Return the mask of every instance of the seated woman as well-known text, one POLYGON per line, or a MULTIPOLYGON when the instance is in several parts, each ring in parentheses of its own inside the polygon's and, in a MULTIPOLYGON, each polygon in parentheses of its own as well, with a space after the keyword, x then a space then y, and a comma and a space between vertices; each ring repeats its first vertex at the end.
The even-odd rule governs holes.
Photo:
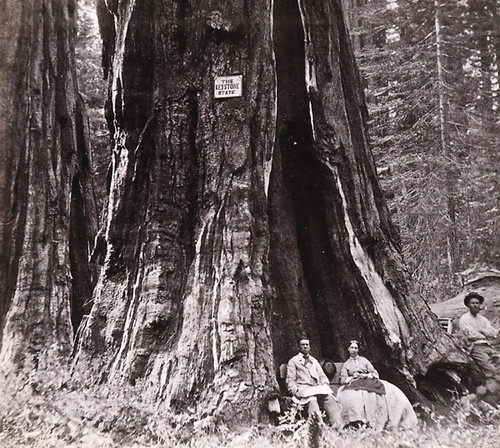
POLYGON ((408 428, 415 427, 418 423, 416 415, 409 401, 402 391, 394 385, 386 381, 380 380, 378 373, 368 359, 359 355, 359 341, 351 341, 348 350, 351 357, 343 364, 340 377, 342 386, 338 390, 337 397, 342 407, 342 417, 345 425, 367 425, 379 430, 389 427, 399 427, 408 428))

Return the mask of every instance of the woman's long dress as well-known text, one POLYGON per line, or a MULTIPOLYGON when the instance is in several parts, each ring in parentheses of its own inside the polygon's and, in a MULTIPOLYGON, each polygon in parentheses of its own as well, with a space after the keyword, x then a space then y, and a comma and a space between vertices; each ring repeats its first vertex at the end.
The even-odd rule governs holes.
POLYGON ((337 393, 338 400, 342 407, 342 417, 344 424, 361 422, 379 430, 391 427, 411 428, 416 426, 418 422, 416 415, 409 401, 405 395, 398 387, 384 380, 380 380, 385 389, 385 394, 380 394, 363 390, 346 389, 346 384, 352 382, 354 373, 370 373, 373 378, 378 378, 378 373, 366 358, 359 356, 355 359, 350 358, 343 365, 341 373, 341 381, 344 385, 340 387, 337 393))

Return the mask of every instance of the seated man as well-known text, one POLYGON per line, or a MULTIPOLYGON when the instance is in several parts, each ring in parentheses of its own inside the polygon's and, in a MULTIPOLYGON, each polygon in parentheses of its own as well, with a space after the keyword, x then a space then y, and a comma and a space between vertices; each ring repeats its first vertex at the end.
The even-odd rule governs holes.
POLYGON ((327 414, 330 425, 335 426, 339 426, 341 422, 340 411, 340 407, 329 385, 329 380, 317 360, 309 354, 310 350, 310 344, 307 338, 303 337, 299 339, 299 349, 300 353, 290 359, 287 366, 286 384, 288 389, 292 394, 295 402, 302 404, 308 404, 307 409, 309 417, 313 414, 321 415, 320 404, 327 414))
POLYGON ((470 310, 459 318, 459 331, 466 341, 471 358, 478 364, 485 378, 495 377, 497 371, 491 359, 497 355, 488 340, 498 337, 499 330, 495 329, 485 317, 479 315, 484 298, 479 293, 471 292, 464 299, 464 303, 470 310))

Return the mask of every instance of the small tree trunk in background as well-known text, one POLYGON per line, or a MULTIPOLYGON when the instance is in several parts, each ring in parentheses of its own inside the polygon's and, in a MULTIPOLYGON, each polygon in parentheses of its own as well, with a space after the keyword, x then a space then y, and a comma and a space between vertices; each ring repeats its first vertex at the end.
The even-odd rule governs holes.
POLYGON ((115 385, 142 384, 145 399, 162 402, 173 410, 197 409, 201 415, 215 414, 229 423, 256 421, 263 402, 276 386, 275 368, 296 352, 296 337, 308 332, 319 357, 345 360, 348 340, 356 337, 384 376, 395 381, 414 397, 418 395, 413 378, 425 375, 430 365, 444 361, 465 362, 438 325, 427 306, 418 298, 408 298, 402 261, 367 144, 364 101, 339 2, 331 0, 233 2, 204 0, 197 2, 134 0, 108 3, 109 11, 101 10, 106 61, 110 61, 109 121, 114 139, 114 155, 106 232, 106 258, 94 295, 94 305, 75 360, 75 372, 115 385), (242 97, 214 99, 214 78, 225 75, 243 75, 242 97))
POLYGON ((450 284, 454 282, 457 264, 456 257, 457 248, 456 233, 456 198, 455 187, 456 179, 455 168, 452 159, 452 152, 448 127, 449 125, 449 108, 444 76, 444 56, 442 47, 441 24, 441 7, 440 0, 435 0, 435 23, 436 45, 436 60, 438 81, 439 101, 440 144, 443 157, 443 161, 446 165, 445 170, 446 174, 445 187, 446 185, 447 221, 448 230, 447 233, 447 250, 448 272, 450 284))
POLYGON ((386 42, 386 27, 381 24, 382 18, 379 18, 379 24, 375 27, 377 17, 376 14, 384 11, 387 3, 383 0, 341 0, 342 8, 348 30, 351 37, 353 47, 356 53, 360 51, 374 47, 381 49, 386 42))
MULTIPOLYGON (((500 75, 500 4, 495 1, 491 8, 492 20, 492 30, 491 35, 493 39, 493 43, 496 65, 496 73, 497 79, 500 75)), ((500 114, 500 112, 497 107, 495 116, 498 117, 500 114)))
POLYGON ((7 364, 13 362, 18 367, 35 368, 68 356, 72 347, 73 335, 84 313, 89 311, 88 303, 92 290, 92 274, 87 259, 95 230, 96 216, 89 174, 89 161, 85 117, 77 90, 74 58, 75 2, 59 0, 33 1, 6 1, 2 7, 1 20, 0 118, 0 245, 2 256, 0 268, 0 295, 1 361, 7 364))

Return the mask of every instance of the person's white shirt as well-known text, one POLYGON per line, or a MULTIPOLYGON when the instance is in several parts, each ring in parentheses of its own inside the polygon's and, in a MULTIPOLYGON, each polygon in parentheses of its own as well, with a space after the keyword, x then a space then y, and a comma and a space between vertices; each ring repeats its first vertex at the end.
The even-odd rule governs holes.
POLYGON ((460 331, 466 338, 471 345, 481 343, 488 343, 488 338, 497 338, 499 331, 492 326, 488 319, 478 314, 474 317, 469 311, 460 317, 459 322, 459 327, 460 331))

